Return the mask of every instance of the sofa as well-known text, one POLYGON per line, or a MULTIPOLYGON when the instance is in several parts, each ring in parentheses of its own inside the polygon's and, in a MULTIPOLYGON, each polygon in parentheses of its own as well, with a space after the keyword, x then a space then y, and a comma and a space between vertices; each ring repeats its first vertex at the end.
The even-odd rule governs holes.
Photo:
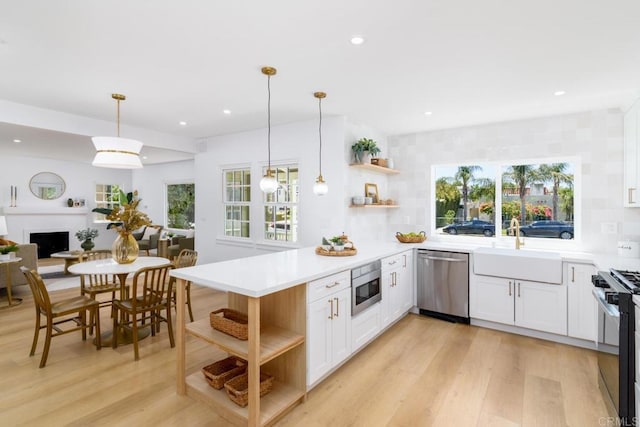
POLYGON ((139 249, 146 251, 146 255, 148 256, 151 249, 158 249, 158 240, 160 239, 163 226, 159 225, 150 225, 145 227, 145 228, 142 232, 132 233, 137 240, 138 241, 139 249))
MULTIPOLYGON (((23 266, 33 270, 37 270, 37 244, 33 243, 27 244, 18 244, 18 250, 15 254, 15 256, 23 259, 17 263, 11 263, 9 266, 12 287, 27 284, 26 278, 19 268, 23 266)), ((6 288, 6 266, 0 266, 0 288, 6 288)))

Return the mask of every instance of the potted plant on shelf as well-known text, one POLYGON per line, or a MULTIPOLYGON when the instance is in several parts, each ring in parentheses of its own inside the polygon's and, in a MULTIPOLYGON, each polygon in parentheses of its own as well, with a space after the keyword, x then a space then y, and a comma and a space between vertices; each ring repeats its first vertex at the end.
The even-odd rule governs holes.
POLYGON ((87 229, 77 231, 75 234, 76 238, 81 242, 81 248, 85 251, 90 251, 96 245, 93 241, 98 235, 98 230, 96 229, 87 228, 87 229))
POLYGON ((13 244, 12 245, 0 246, 0 260, 9 260, 11 255, 11 252, 15 252, 19 251, 17 245, 13 244))
POLYGON ((370 163, 370 157, 376 157, 381 151, 377 144, 374 140, 366 138, 362 138, 352 145, 352 150, 354 154, 355 161, 358 163, 370 163))

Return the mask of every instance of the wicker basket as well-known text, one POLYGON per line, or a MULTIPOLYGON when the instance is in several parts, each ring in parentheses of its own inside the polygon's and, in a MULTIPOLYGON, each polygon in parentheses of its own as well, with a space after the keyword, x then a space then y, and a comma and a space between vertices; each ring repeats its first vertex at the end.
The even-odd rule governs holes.
POLYGON ((209 384, 214 388, 219 390, 223 388, 225 382, 237 376, 245 373, 247 368, 247 362, 234 356, 232 356, 218 361, 210 365, 203 367, 202 371, 209 384))
MULTIPOLYGON (((224 384, 225 389, 228 396, 232 401, 242 407, 248 406, 248 374, 242 374, 231 379, 224 384)), ((264 373, 260 373, 260 398, 271 391, 273 387, 273 376, 264 373)))
POLYGON ((383 167, 387 167, 387 159, 379 158, 372 158, 371 160, 371 164, 383 167))
POLYGON ((398 232, 396 233, 396 237, 400 242, 405 243, 421 243, 425 241, 426 239, 426 235, 424 231, 421 231, 418 236, 411 237, 403 235, 402 233, 398 232))
POLYGON ((210 324, 215 329, 242 340, 248 340, 248 316, 242 313, 231 309, 223 308, 210 313, 210 324))

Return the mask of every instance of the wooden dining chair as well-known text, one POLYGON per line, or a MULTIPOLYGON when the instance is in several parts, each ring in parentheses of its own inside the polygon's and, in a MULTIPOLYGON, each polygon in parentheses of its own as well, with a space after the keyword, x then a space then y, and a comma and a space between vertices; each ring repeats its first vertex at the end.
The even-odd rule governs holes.
MULTIPOLYGON (((100 302, 100 308, 110 306, 115 298, 117 292, 121 291, 121 285, 116 275, 110 274, 95 274, 91 275, 80 275, 80 281, 81 285, 80 287, 81 295, 87 295, 91 298, 100 302), (111 299, 99 301, 97 295, 111 293, 111 299)), ((110 249, 88 251, 84 252, 84 262, 105 259, 111 259, 112 255, 110 249)), ((127 298, 125 296, 120 298, 127 298)))
MULTIPOLYGON (((197 251, 188 249, 183 249, 173 263, 176 269, 194 266, 196 265, 198 257, 197 251)), ((190 320, 192 323, 194 320, 191 303, 191 282, 188 280, 186 287, 186 302, 188 309, 190 320)), ((174 306, 176 302, 177 282, 176 277, 171 277, 171 293, 174 306)))
POLYGON ((135 360, 139 360, 138 333, 141 328, 150 326, 152 335, 156 334, 160 322, 167 322, 170 344, 171 348, 175 346, 171 316, 171 297, 168 271, 174 267, 167 261, 166 265, 142 268, 135 273, 132 280, 130 299, 115 299, 112 304, 113 330, 112 347, 116 348, 118 344, 118 331, 131 333, 133 343, 135 360), (161 316, 163 310, 166 317, 161 316))
POLYGON ((39 367, 43 368, 46 363, 52 338, 61 335, 80 330, 82 331, 82 339, 86 340, 86 330, 91 328, 95 325, 96 334, 95 343, 98 350, 101 348, 99 306, 98 302, 88 296, 82 295, 52 302, 45 284, 42 278, 35 270, 31 270, 23 266, 21 270, 25 276, 33 294, 36 313, 36 323, 30 356, 34 356, 40 329, 46 329, 46 335, 44 347, 39 367), (61 329, 60 325, 68 322, 74 322, 76 326, 69 329, 61 329), (41 325, 41 316, 46 317, 46 325, 41 325), (91 321, 87 323, 87 312, 91 321))

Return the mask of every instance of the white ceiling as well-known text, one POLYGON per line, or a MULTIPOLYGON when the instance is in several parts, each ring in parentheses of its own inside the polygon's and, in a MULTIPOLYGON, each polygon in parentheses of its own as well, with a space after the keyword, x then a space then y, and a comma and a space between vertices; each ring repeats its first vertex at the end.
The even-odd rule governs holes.
MULTIPOLYGON (((390 135, 610 107, 627 107, 640 93, 640 2, 636 0, 540 0, 536 1, 476 0, 327 0, 319 2, 292 0, 259 1, 149 0, 129 1, 43 0, 16 1, 0 0, 0 100, 115 122, 115 103, 109 95, 115 91, 128 96, 121 108, 122 124, 193 138, 232 133, 266 126, 266 77, 259 72, 262 65, 276 66, 278 73, 272 80, 272 125, 317 118, 317 102, 312 93, 321 89, 329 94, 322 104, 324 115, 346 115, 352 122, 366 124, 390 135), (349 38, 357 33, 367 39, 362 46, 351 46, 349 38), (557 90, 567 91, 565 96, 553 96, 557 90)), ((0 140, 3 153, 14 136, 10 125, 0 126, 0 140)), ((64 135, 63 139, 72 149, 81 142, 64 135)), ((37 131, 43 142, 38 151, 53 144, 37 131)), ((86 157, 94 155, 84 137, 86 157)))

